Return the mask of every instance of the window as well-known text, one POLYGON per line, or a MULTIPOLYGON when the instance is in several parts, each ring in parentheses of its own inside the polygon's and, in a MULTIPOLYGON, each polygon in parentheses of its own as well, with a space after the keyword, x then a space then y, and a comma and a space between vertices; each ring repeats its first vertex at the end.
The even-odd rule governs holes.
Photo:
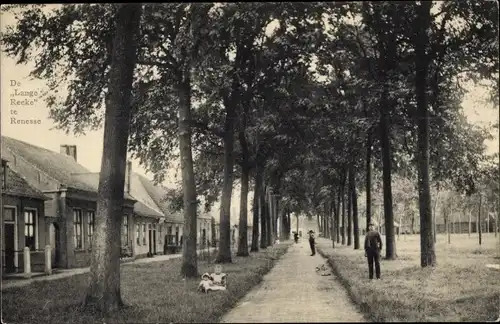
POLYGON ((136 224, 136 241, 137 245, 141 245, 140 240, 140 224, 136 224))
POLYGON ((30 250, 34 250, 37 248, 36 243, 36 214, 35 210, 26 210, 24 211, 25 221, 25 246, 30 248, 30 250))
POLYGON ((88 237, 88 241, 90 247, 92 244, 92 239, 95 227, 95 212, 93 211, 87 211, 88 233, 87 231, 88 237))
POLYGON ((129 238, 129 232, 128 219, 128 215, 124 215, 123 218, 122 225, 123 223, 122 243, 123 246, 128 246, 129 238))
POLYGON ((143 228, 143 235, 142 239, 143 245, 146 245, 146 225, 144 222, 142 226, 143 228))
POLYGON ((14 214, 15 216, 15 210, 14 208, 4 207, 4 211, 3 213, 4 217, 4 221, 13 222, 15 221, 14 214))
POLYGON ((2 189, 6 189, 7 175, 7 170, 6 163, 2 161, 2 189))
POLYGON ((82 211, 78 209, 74 209, 73 211, 74 217, 73 221, 74 225, 74 248, 77 249, 82 249, 83 247, 82 222, 82 211))

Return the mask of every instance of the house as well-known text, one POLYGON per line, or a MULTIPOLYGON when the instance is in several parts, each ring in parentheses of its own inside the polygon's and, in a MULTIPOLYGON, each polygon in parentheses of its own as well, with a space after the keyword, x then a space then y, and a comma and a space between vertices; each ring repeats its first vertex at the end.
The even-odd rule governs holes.
MULTIPOLYGON (((45 241, 53 247, 53 267, 70 268, 88 266, 90 262, 91 241, 95 226, 95 217, 98 194, 95 186, 79 175, 91 172, 77 163, 77 146, 62 145, 60 153, 49 150, 7 137, 2 136, 2 154, 9 162, 9 167, 24 178, 29 185, 44 193, 50 199, 45 201, 44 206, 45 229, 40 229, 49 237, 45 241)), ((123 210, 124 219, 129 219, 133 213, 135 201, 130 195, 125 194, 123 210)))
MULTIPOLYGON (((477 233, 479 229, 477 225, 477 212, 471 214, 471 218, 469 220, 469 215, 464 215, 463 212, 453 212, 450 216, 449 224, 445 221, 443 217, 436 218, 436 232, 439 234, 447 233, 447 229, 448 225, 450 233, 469 233, 469 229, 471 233, 477 233)), ((496 214, 491 212, 487 214, 483 214, 481 217, 481 230, 484 234, 488 232, 492 233, 495 231, 496 219, 496 214)))
MULTIPOLYGON (((125 215, 122 220, 122 234, 121 238, 122 244, 122 256, 128 256, 141 257, 157 255, 163 253, 163 248, 161 234, 161 230, 165 217, 163 213, 150 196, 140 180, 141 176, 131 171, 131 163, 127 162, 124 191, 126 196, 135 201, 132 212, 125 215)), ((99 183, 99 173, 86 172, 86 173, 73 174, 73 178, 85 184, 97 192, 99 183)))
POLYGON ((211 217, 207 215, 200 215, 197 226, 198 230, 198 238, 197 243, 200 248, 206 247, 210 245, 211 245, 212 235, 212 224, 211 217))
POLYGON ((50 243, 48 235, 44 212, 44 201, 51 199, 46 196, 39 190, 29 185, 21 175, 9 168, 8 161, 4 159, 2 154, 1 164, 2 164, 1 174, 2 180, 2 211, 0 214, 0 222, 2 226, 0 230, 2 239, 1 242, 3 273, 10 273, 23 271, 24 267, 23 258, 23 251, 25 247, 29 247, 31 258, 31 269, 34 271, 43 271, 45 262, 44 251, 45 245, 50 243))
MULTIPOLYGON (((239 243, 239 228, 236 224, 231 227, 231 239, 230 237, 231 246, 237 248, 237 247, 239 243)), ((247 242, 249 247, 251 246, 252 238, 252 225, 247 225, 247 242)))
MULTIPOLYGON (((28 184, 45 197, 43 213, 37 213, 42 216, 47 227, 41 230, 47 238, 37 243, 37 247, 46 242, 53 247, 53 266, 64 268, 80 267, 89 265, 92 237, 94 230, 98 195, 99 173, 89 171, 77 162, 77 147, 73 145, 61 145, 59 153, 29 144, 25 142, 2 136, 2 158, 11 161, 9 167, 24 178, 28 184)), ((127 162, 125 182, 122 228, 122 256, 142 257, 165 253, 171 248, 176 252, 181 249, 183 238, 183 225, 184 221, 182 213, 172 211, 166 198, 167 190, 139 174, 132 172, 131 163, 127 162)), ((212 236, 211 218, 202 215, 198 220, 198 244, 201 246, 207 243, 212 236)))
POLYGON ((178 252, 182 246, 183 240, 183 232, 184 218, 182 212, 172 210, 167 198, 167 189, 161 186, 153 184, 153 182, 141 175, 135 174, 132 180, 139 182, 144 190, 144 193, 151 199, 150 201, 163 216, 162 220, 157 227, 158 247, 164 254, 174 252, 178 252))
MULTIPOLYGON (((398 222, 394 221, 394 234, 396 235, 400 234, 399 233, 400 226, 398 222)), ((385 235, 385 223, 382 223, 379 227, 379 232, 381 235, 385 235)))

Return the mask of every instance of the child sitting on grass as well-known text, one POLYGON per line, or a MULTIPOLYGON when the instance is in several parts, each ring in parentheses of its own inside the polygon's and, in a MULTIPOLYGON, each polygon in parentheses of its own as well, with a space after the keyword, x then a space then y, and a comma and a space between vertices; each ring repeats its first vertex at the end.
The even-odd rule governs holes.
POLYGON ((209 289, 210 291, 211 289, 212 282, 208 273, 204 273, 201 278, 203 278, 202 279, 198 286, 198 290, 204 292, 208 293, 209 289))
POLYGON ((222 266, 218 265, 216 265, 214 271, 210 276, 214 285, 217 286, 218 286, 217 290, 225 290, 226 288, 226 279, 227 275, 226 274, 222 272, 222 266))
POLYGON ((198 290, 204 292, 208 293, 210 291, 222 290, 226 290, 226 279, 227 275, 222 272, 222 268, 219 264, 215 268, 214 273, 211 274, 205 273, 202 276, 202 280, 198 286, 198 290))

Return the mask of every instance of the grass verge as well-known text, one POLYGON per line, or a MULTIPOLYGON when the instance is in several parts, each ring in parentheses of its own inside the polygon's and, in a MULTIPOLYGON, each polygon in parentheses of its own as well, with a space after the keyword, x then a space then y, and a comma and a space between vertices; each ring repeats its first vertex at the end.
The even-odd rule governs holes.
POLYGON ((353 250, 352 246, 338 246, 333 250, 330 240, 318 240, 318 252, 327 259, 337 277, 348 292, 354 303, 356 303, 370 320, 378 322, 411 321, 423 322, 434 321, 474 322, 493 321, 499 317, 500 306, 499 271, 490 269, 484 265, 495 262, 496 251, 494 242, 479 247, 462 239, 451 245, 441 242, 436 245, 438 267, 421 269, 420 264, 419 245, 417 236, 405 242, 397 241, 398 260, 392 261, 381 260, 382 281, 369 280, 367 262, 362 250, 353 250))
MULTIPOLYGON (((196 323, 214 323, 229 310, 252 288, 261 282, 263 276, 273 267, 276 260, 286 252, 291 243, 285 242, 255 253, 251 253, 249 257, 241 257, 233 256, 233 264, 223 264, 223 271, 228 274, 228 290, 206 294, 200 293, 196 289, 200 279, 183 280, 180 276, 181 259, 143 264, 129 264, 121 268, 121 284, 122 298, 127 306, 105 318, 89 309, 81 307, 87 285, 88 274, 76 275, 72 277, 50 281, 36 282, 24 287, 2 290, 2 319, 8 323, 104 323, 165 323, 173 322, 196 323)), ((215 264, 206 261, 198 261, 199 273, 212 272, 215 264)))

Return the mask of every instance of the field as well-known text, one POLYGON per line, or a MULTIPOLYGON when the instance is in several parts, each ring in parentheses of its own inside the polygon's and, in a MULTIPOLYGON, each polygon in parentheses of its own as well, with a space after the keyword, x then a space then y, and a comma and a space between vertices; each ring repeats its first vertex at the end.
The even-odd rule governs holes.
POLYGON ((368 280, 368 267, 363 250, 354 250, 352 246, 338 246, 333 250, 330 241, 323 239, 318 241, 319 252, 328 258, 337 275, 349 292, 352 298, 373 321, 468 321, 494 321, 500 316, 500 272, 486 267, 486 264, 499 264, 500 247, 493 233, 483 235, 483 243, 479 247, 477 233, 469 238, 468 234, 451 234, 451 245, 446 235, 439 235, 436 242, 437 267, 422 269, 420 265, 420 244, 418 235, 402 235, 396 242, 398 259, 393 261, 381 260, 382 280, 368 280))
MULTIPOLYGON (((249 257, 233 257, 233 264, 223 264, 223 270, 228 276, 228 290, 206 294, 196 291, 200 279, 184 280, 180 277, 180 259, 142 264, 130 264, 121 268, 121 283, 122 298, 127 306, 105 318, 90 309, 84 309, 81 304, 87 284, 88 274, 83 274, 63 279, 33 283, 27 287, 9 289, 2 291, 2 319, 8 323, 147 323, 189 322, 193 323, 214 323, 253 287, 262 281, 262 276, 270 270, 277 259, 285 253, 291 243, 282 243, 256 253, 251 253, 249 257)), ((199 273, 213 272, 214 264, 210 264, 206 261, 198 261, 199 273)))

